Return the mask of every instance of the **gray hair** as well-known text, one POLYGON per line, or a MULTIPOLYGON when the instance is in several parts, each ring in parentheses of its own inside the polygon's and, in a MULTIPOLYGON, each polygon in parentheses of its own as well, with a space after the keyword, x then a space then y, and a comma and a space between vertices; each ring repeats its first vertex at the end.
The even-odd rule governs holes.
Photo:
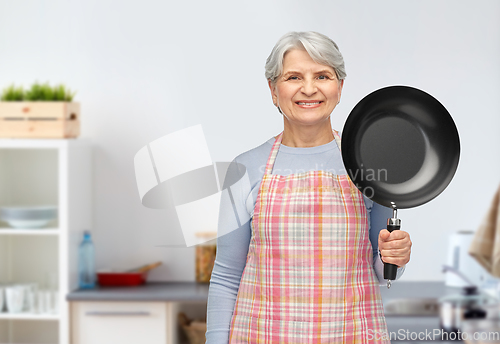
POLYGON ((276 84, 277 80, 283 71, 283 60, 286 53, 293 49, 301 49, 306 51, 315 62, 332 67, 334 70, 338 79, 341 80, 345 79, 346 75, 343 57, 338 48, 337 44, 327 36, 313 31, 306 32, 289 32, 280 38, 274 47, 266 62, 265 69, 265 75, 266 79, 270 80, 272 85, 276 84))

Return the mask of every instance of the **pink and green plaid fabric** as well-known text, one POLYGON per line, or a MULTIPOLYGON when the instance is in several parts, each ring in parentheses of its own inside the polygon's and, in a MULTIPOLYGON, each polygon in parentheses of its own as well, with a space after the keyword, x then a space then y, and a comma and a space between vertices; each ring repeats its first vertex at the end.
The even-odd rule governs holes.
MULTIPOLYGON (((391 343, 386 338, 387 330, 378 282, 372 263, 373 258, 366 209, 363 197, 347 176, 323 171, 312 171, 284 176, 271 174, 282 137, 282 132, 276 140, 271 151, 256 202, 252 224, 252 235, 246 265, 242 276, 231 323, 230 343, 281 343, 285 344, 328 343, 391 343)), ((334 131, 336 144, 341 148, 339 135, 334 131)))

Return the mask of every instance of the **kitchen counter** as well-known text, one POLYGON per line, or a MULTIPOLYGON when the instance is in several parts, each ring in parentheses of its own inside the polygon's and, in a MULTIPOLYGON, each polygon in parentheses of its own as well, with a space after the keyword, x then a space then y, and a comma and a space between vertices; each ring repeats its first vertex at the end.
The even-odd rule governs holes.
MULTIPOLYGON (((149 282, 143 285, 131 287, 97 287, 94 289, 80 289, 73 291, 66 296, 67 301, 174 301, 206 301, 208 297, 208 292, 209 284, 194 282, 149 282)), ((440 297, 452 293, 459 293, 459 288, 446 287, 443 282, 413 282, 395 281, 389 290, 384 286, 380 287, 381 292, 384 303, 390 300, 400 298, 425 298, 440 297)))
POLYGON ((401 298, 426 298, 441 297, 448 294, 459 292, 460 288, 446 287, 443 281, 428 281, 424 282, 410 281, 394 281, 389 289, 385 286, 380 287, 382 297, 384 302, 386 302, 392 299, 401 298))
POLYGON ((149 282, 143 285, 131 287, 97 287, 93 289, 79 289, 70 293, 65 297, 69 301, 158 301, 163 302, 178 301, 193 301, 206 302, 208 297, 208 292, 209 284, 193 282, 149 282))

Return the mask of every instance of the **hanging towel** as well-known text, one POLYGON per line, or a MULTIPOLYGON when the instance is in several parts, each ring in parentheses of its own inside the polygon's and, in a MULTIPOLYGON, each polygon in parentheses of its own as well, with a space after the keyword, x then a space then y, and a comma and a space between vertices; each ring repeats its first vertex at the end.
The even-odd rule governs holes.
POLYGON ((500 185, 492 201, 492 203, 482 223, 476 232, 468 252, 472 256, 492 275, 496 277, 500 277, 500 185))

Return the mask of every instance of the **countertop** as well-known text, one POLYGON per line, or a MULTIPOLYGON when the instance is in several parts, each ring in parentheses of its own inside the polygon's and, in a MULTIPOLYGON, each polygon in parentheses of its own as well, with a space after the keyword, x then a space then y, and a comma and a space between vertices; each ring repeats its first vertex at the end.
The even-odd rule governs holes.
POLYGON ((424 298, 441 297, 447 294, 458 292, 460 288, 456 288, 446 287, 443 281, 427 281, 423 282, 411 281, 394 281, 389 289, 385 286, 380 286, 381 293, 384 303, 390 299, 416 297, 414 298, 424 298))
POLYGON ((66 296, 67 301, 158 301, 162 302, 179 301, 195 301, 206 302, 208 298, 209 283, 185 282, 149 282, 143 285, 131 287, 97 287, 93 289, 80 289, 73 291, 66 296))
MULTIPOLYGON (((97 287, 93 289, 81 289, 75 290, 69 293, 66 298, 69 301, 161 301, 165 302, 174 301, 206 301, 208 297, 208 292, 209 284, 205 283, 191 282, 149 282, 143 285, 132 287, 97 287)), ((444 282, 411 282, 397 281, 392 284, 391 289, 387 289, 384 285, 380 287, 383 301, 386 302, 392 299, 413 297, 415 298, 440 297, 450 293, 454 293, 458 292, 458 288, 445 287, 444 282)))

